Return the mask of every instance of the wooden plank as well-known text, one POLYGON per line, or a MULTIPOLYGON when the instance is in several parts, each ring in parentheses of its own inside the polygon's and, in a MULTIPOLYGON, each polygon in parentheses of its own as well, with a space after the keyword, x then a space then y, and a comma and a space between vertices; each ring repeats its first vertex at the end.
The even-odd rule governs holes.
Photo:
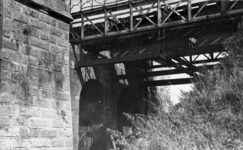
POLYGON ((188 0, 187 13, 188 11, 188 21, 191 21, 192 14, 191 13, 191 0, 188 0))
POLYGON ((87 67, 92 66, 103 65, 112 64, 128 62, 133 61, 143 60, 147 60, 154 59, 159 57, 159 54, 155 53, 151 54, 143 54, 137 55, 126 57, 120 57, 108 59, 99 59, 87 61, 79 61, 75 63, 75 68, 87 67))
POLYGON ((161 19, 162 15, 161 8, 161 2, 160 1, 162 0, 157 0, 157 25, 160 26, 161 24, 161 19))
POLYGON ((185 78, 183 79, 172 79, 166 80, 150 81, 146 81, 148 82, 144 83, 144 86, 148 87, 151 86, 162 86, 175 85, 188 84, 193 82, 193 78, 185 78))
POLYGON ((81 37, 80 35, 81 39, 81 41, 84 37, 84 29, 85 31, 84 24, 84 17, 82 13, 81 15, 81 21, 82 19, 81 26, 81 37))
POLYGON ((129 3, 130 9, 130 31, 133 31, 133 24, 134 20, 133 19, 133 6, 130 4, 129 3))
POLYGON ((173 69, 171 70, 165 70, 161 71, 149 72, 140 74, 128 75, 119 75, 118 74, 117 79, 127 79, 140 78, 144 78, 158 76, 170 75, 183 73, 186 71, 179 69, 173 69))
POLYGON ((104 10, 105 14, 104 19, 105 20, 104 23, 104 35, 107 35, 108 31, 108 14, 105 8, 104 10))

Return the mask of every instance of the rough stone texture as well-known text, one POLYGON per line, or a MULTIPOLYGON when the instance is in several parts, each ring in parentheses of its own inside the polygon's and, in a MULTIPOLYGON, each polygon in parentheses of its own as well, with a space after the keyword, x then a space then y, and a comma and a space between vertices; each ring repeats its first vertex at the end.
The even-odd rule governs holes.
MULTIPOLYGON (((0 54, 1 58, 0 71, 0 122, 0 150, 27 150, 42 149, 49 150, 62 148, 63 149, 72 149, 73 142, 72 135, 71 102, 69 69, 69 63, 64 63, 64 60, 69 61, 69 50, 67 34, 69 34, 69 24, 60 19, 60 17, 49 16, 39 11, 33 9, 14 0, 1 0, 0 2, 5 2, 1 6, 3 24, 1 28, 3 33, 0 40, 2 46, 0 54)), ((44 6, 48 4, 48 8, 65 17, 71 18, 66 6, 58 0, 29 0, 28 3, 35 3, 44 6)))

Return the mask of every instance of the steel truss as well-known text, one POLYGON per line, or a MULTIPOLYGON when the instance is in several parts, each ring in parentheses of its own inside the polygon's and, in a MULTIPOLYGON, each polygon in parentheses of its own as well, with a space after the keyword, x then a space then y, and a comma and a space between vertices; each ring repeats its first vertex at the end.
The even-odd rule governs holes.
POLYGON ((73 22, 73 26, 80 26, 81 30, 78 37, 74 37, 70 42, 76 44, 83 43, 88 40, 112 36, 119 35, 119 36, 123 35, 132 34, 139 32, 168 27, 184 24, 207 20, 225 16, 230 15, 238 14, 243 12, 242 3, 238 0, 231 1, 229 0, 205 0, 201 1, 195 0, 153 0, 147 0, 146 3, 142 0, 138 1, 133 0, 114 5, 110 5, 106 6, 105 4, 101 7, 96 8, 82 11, 82 7, 80 11, 72 14, 75 19, 81 19, 81 21, 73 22), (96 34, 91 34, 86 35, 85 33, 86 29, 85 25, 89 23, 91 27, 97 31, 96 34), (109 30, 111 22, 115 26, 121 25, 120 29, 116 27, 117 31, 109 30), (99 24, 94 22, 101 20, 103 21, 99 24), (146 20, 147 21, 146 25, 141 23, 146 20), (127 15, 128 17, 123 18, 124 15, 127 15), (146 4, 147 8, 142 6, 146 4), (128 10, 124 11, 121 10, 128 10))
POLYGON ((152 66, 146 66, 143 74, 125 75, 118 75, 117 80, 123 79, 144 78, 159 76, 163 76, 184 73, 190 76, 185 79, 176 79, 153 81, 146 81, 144 86, 152 86, 190 83, 195 76, 199 75, 196 73, 205 67, 212 68, 221 58, 223 52, 225 53, 222 42, 226 38, 233 34, 243 12, 243 2, 238 0, 181 0, 140 0, 134 1, 130 0, 126 2, 122 2, 111 5, 104 5, 91 9, 82 10, 72 14, 75 20, 72 24, 71 44, 81 45, 86 51, 98 53, 102 51, 108 51, 112 54, 109 59, 104 57, 88 61, 77 61, 75 64, 77 70, 83 67, 131 62, 136 61, 152 62, 155 61, 161 65, 152 66), (163 68, 166 67, 172 67, 168 70, 155 71, 156 68, 163 68), (203 61, 198 58, 204 57, 203 61))

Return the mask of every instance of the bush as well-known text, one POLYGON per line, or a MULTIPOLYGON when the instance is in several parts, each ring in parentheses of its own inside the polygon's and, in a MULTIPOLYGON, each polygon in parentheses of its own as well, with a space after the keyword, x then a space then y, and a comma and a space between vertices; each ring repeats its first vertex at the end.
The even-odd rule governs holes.
POLYGON ((122 141, 123 149, 132 150, 181 150, 234 150, 243 149, 243 66, 243 25, 242 22, 239 26, 239 31, 233 36, 227 39, 224 44, 225 48, 228 53, 222 62, 211 70, 202 70, 201 75, 196 80, 191 92, 183 93, 180 104, 170 109, 167 113, 158 106, 156 107, 157 112, 147 116, 143 115, 126 115, 130 119, 134 126, 133 132, 126 136, 120 135, 116 136, 123 139, 122 141))

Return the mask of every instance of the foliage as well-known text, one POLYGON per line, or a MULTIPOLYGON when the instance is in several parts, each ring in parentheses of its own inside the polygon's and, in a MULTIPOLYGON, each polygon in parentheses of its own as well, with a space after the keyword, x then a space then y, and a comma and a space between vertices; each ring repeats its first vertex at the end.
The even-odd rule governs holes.
POLYGON ((227 39, 224 44, 225 48, 228 53, 221 63, 210 70, 202 70, 200 74, 197 78, 193 87, 192 91, 183 94, 180 104, 174 107, 167 113, 159 106, 156 108, 157 112, 147 116, 141 115, 127 115, 134 125, 134 131, 128 136, 119 135, 123 138, 123 145, 125 145, 123 149, 132 150, 196 150, 236 150, 243 149, 243 66, 243 39, 243 24, 241 23, 238 28, 238 32, 233 36, 227 39), (146 143, 142 147, 141 143, 146 143))

